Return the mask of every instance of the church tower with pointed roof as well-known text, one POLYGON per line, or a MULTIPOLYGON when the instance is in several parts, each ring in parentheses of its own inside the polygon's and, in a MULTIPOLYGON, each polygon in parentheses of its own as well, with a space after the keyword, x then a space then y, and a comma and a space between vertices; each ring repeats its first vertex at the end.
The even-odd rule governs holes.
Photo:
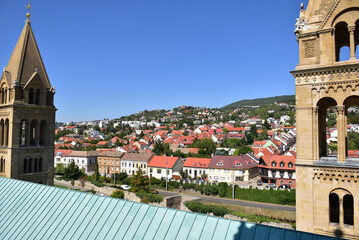
POLYGON ((348 149, 348 110, 354 106, 359 107, 359 55, 357 50, 359 43, 359 0, 309 0, 307 8, 302 5, 296 25, 295 32, 299 46, 299 62, 292 74, 295 78, 296 94, 297 153, 296 166, 296 225, 298 230, 353 239, 359 239, 359 159, 350 155, 348 149), (328 133, 330 127, 335 127, 337 132, 337 150, 332 149, 336 145, 329 145, 328 133), (327 122, 329 118, 334 120, 335 124, 327 122))
POLYGON ((13 52, 8 63, 1 76, 0 87, 0 176, 5 177, 18 179, 50 185, 53 185, 54 138, 55 116, 54 98, 55 90, 51 85, 43 62, 34 36, 29 18, 30 14, 28 12, 26 22, 13 52))

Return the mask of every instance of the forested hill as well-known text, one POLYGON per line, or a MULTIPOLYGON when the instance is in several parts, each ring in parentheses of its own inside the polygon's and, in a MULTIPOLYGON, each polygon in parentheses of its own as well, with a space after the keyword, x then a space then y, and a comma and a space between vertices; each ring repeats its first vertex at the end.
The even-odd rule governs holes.
POLYGON ((264 98, 251 99, 245 100, 241 100, 230 104, 223 107, 224 108, 237 108, 245 106, 260 106, 273 104, 275 102, 284 102, 288 104, 293 105, 295 104, 295 95, 282 95, 284 96, 279 96, 264 98))

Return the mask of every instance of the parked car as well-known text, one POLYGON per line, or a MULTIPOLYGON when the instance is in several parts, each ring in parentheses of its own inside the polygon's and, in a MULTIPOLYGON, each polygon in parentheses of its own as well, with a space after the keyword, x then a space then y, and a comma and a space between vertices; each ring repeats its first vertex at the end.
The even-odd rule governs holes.
POLYGON ((125 190, 127 190, 131 188, 129 185, 121 185, 120 187, 125 190))
POLYGON ((158 194, 158 191, 154 189, 149 189, 150 194, 151 193, 158 194))
POLYGON ((284 185, 280 185, 278 188, 278 189, 283 190, 290 190, 291 189, 290 185, 282 184, 284 185))
POLYGON ((277 187, 275 183, 268 183, 270 184, 266 185, 266 189, 271 189, 272 188, 273 189, 277 189, 277 187))

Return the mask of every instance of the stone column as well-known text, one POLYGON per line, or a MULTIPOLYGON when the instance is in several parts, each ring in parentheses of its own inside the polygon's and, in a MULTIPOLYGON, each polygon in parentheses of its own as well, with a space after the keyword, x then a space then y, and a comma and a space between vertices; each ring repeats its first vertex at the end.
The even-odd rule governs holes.
POLYGON ((313 130, 312 134, 313 140, 312 138, 313 143, 312 148, 313 146, 313 160, 318 160, 319 158, 319 151, 318 134, 318 107, 313 107, 312 110, 312 125, 313 127, 312 132, 313 130))
POLYGON ((345 162, 346 154, 346 143, 345 145, 346 138, 345 140, 346 134, 346 125, 344 112, 345 110, 345 106, 341 105, 336 107, 337 111, 337 139, 338 157, 338 161, 341 162, 345 162))
POLYGON ((342 195, 339 200, 339 227, 343 227, 344 225, 344 213, 343 200, 342 195))
POLYGON ((355 25, 353 26, 348 26, 348 29, 350 37, 349 36, 350 40, 350 60, 354 60, 356 59, 355 56, 355 34, 354 36, 355 29, 355 25))

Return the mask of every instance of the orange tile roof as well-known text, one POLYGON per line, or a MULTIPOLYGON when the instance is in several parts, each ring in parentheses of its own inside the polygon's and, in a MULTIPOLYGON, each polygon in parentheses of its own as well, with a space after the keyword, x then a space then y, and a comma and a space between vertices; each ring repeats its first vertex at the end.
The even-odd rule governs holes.
POLYGON ((208 165, 211 159, 209 158, 189 158, 191 157, 187 158, 183 166, 184 167, 189 167, 204 168, 208 168, 208 165))
POLYGON ((155 167, 166 168, 167 162, 168 160, 168 168, 173 168, 174 165, 179 158, 178 157, 160 156, 154 156, 150 162, 149 161, 148 167, 155 167))

